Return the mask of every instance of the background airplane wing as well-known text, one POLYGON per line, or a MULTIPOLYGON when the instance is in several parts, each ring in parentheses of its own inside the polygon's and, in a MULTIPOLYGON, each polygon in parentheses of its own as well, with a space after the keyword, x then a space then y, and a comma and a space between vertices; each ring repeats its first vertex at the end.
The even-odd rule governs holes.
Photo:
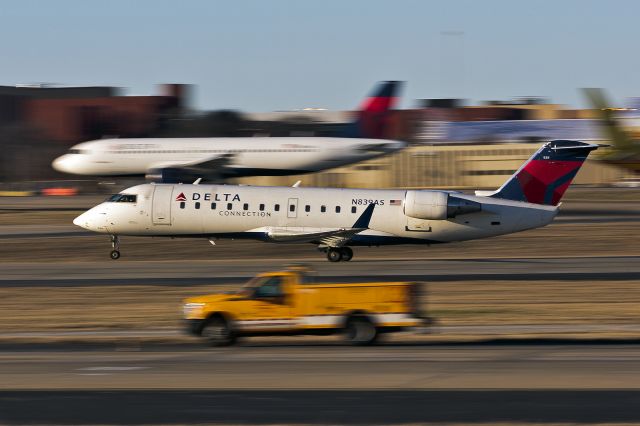
POLYGON ((147 171, 146 176, 148 180, 166 183, 178 183, 191 182, 199 178, 209 181, 221 180, 226 175, 225 170, 233 161, 234 154, 222 154, 216 156, 210 157, 204 160, 200 160, 196 162, 178 163, 162 163, 155 165, 147 171))

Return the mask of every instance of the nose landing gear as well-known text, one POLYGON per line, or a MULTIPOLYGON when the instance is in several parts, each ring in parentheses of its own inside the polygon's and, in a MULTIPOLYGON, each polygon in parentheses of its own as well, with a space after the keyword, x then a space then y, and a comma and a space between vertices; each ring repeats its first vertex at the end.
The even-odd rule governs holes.
POLYGON ((351 248, 347 247, 341 247, 337 248, 329 248, 326 252, 327 258, 330 262, 349 261, 353 258, 353 252, 351 248))
POLYGON ((119 237, 115 235, 113 235, 109 238, 111 238, 111 242, 112 250, 110 253, 110 257, 112 260, 116 260, 120 258, 119 243, 119 237))

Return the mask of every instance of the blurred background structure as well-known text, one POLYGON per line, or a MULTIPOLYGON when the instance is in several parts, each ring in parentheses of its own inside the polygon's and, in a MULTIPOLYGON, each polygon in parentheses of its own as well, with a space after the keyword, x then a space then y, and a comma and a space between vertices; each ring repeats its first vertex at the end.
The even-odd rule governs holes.
MULTIPOLYGON (((193 109, 191 100, 195 87, 182 84, 159 85, 158 94, 143 96, 126 96, 121 89, 112 87, 69 87, 41 84, 0 87, 0 148, 3 154, 0 164, 1 189, 7 194, 31 193, 51 188, 69 188, 74 191, 91 193, 99 190, 100 179, 83 179, 55 172, 50 165, 53 159, 80 142, 108 137, 331 136, 338 135, 352 116, 351 112, 312 108, 293 111, 261 112, 241 112, 232 110, 198 111, 193 109)), ((597 109, 568 109, 539 96, 505 101, 488 101, 480 105, 467 105, 463 99, 421 99, 414 102, 415 108, 394 111, 390 128, 385 138, 410 142, 410 148, 398 154, 316 174, 299 176, 242 178, 239 183, 266 185, 288 185, 299 179, 309 186, 492 188, 499 186, 542 142, 553 139, 574 139, 592 142, 607 142, 607 137, 599 125, 597 109)), ((576 179, 577 184, 610 185, 632 177, 631 172, 592 159, 576 179)), ((638 98, 630 98, 626 107, 617 112, 620 121, 631 134, 640 128, 636 109, 638 98)))

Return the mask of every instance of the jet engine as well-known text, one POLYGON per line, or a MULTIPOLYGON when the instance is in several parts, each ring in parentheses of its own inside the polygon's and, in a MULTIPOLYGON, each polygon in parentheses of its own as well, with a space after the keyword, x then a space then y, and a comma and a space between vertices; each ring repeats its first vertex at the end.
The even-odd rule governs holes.
POLYGON ((457 197, 446 192, 438 191, 421 191, 411 190, 406 192, 404 203, 404 214, 412 218, 428 220, 444 220, 465 214, 481 212, 481 204, 476 202, 457 197))

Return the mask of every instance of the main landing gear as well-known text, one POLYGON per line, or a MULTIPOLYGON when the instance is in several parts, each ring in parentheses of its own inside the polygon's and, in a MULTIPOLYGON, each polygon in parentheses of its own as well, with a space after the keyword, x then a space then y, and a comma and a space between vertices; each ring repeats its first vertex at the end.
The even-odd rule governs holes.
POLYGON ((351 248, 347 247, 340 247, 336 248, 330 248, 326 250, 327 259, 331 262, 350 261, 353 257, 353 252, 351 248))
POLYGON ((110 257, 112 260, 116 260, 120 258, 119 243, 119 237, 115 235, 111 235, 111 242, 112 250, 110 253, 110 257))

